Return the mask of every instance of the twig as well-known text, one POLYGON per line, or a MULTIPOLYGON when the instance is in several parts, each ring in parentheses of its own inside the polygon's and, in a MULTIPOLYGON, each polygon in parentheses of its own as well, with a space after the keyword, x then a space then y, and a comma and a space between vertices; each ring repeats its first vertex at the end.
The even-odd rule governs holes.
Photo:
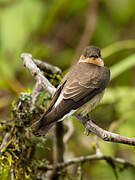
POLYGON ((64 129, 62 121, 57 123, 56 122, 55 133, 55 143, 56 145, 55 152, 56 150, 55 155, 55 163, 58 162, 56 163, 61 162, 63 162, 63 158, 64 148, 63 139, 64 129))
POLYGON ((64 125, 66 125, 68 129, 66 133, 64 134, 63 141, 65 145, 69 139, 70 139, 74 132, 74 128, 73 123, 71 120, 66 120, 64 123, 64 125))
MULTIPOLYGON (((53 162, 54 164, 61 163, 65 160, 63 159, 64 149, 64 145, 63 141, 64 129, 62 121, 61 121, 57 123, 56 122, 55 129, 54 143, 53 148, 53 162)), ((56 168, 55 170, 54 170, 50 173, 49 178, 51 180, 57 180, 59 178, 60 174, 59 175, 56 168)))
POLYGON ((32 101, 33 105, 34 105, 39 96, 43 89, 42 84, 38 81, 37 81, 34 88, 33 87, 32 94, 32 101))
POLYGON ((10 140, 10 137, 11 133, 9 132, 7 133, 6 133, 2 141, 2 144, 0 146, 0 152, 1 152, 3 148, 7 146, 10 140))
MULTIPOLYGON (((43 74, 40 70, 36 65, 33 60, 32 55, 27 53, 23 53, 22 55, 21 53, 21 57, 23 61, 24 66, 26 66, 29 70, 36 81, 37 81, 38 85, 39 87, 39 85, 42 86, 42 88, 46 90, 51 96, 53 96, 56 90, 56 89, 48 80, 43 74)), ((41 87, 39 88, 41 91, 41 87)))
POLYGON ((11 178, 11 180, 14 180, 14 171, 12 167, 10 170, 11 178))
POLYGON ((76 116, 76 117, 84 126, 87 132, 92 132, 105 141, 109 141, 119 143, 131 145, 135 145, 135 138, 130 138, 123 136, 118 135, 118 134, 107 131, 103 129, 98 126, 91 120, 87 117, 84 118, 83 116, 83 118, 77 115, 76 116))
POLYGON ((99 147, 98 141, 99 137, 95 135, 94 139, 95 145, 94 149, 95 149, 96 154, 101 155, 102 153, 99 147))
POLYGON ((49 170, 60 169, 67 167, 71 165, 82 163, 89 162, 89 161, 93 161, 102 160, 109 161, 109 160, 114 162, 116 165, 116 163, 121 164, 123 164, 125 168, 126 167, 130 167, 135 168, 135 164, 132 163, 126 160, 121 158, 117 158, 103 155, 103 154, 95 154, 93 155, 83 156, 75 158, 73 158, 65 162, 56 164, 55 166, 51 165, 45 166, 41 166, 37 169, 45 171, 49 170))
POLYGON ((23 64, 28 68, 32 75, 36 80, 36 84, 34 88, 33 89, 32 93, 33 97, 33 104, 34 104, 39 95, 43 89, 47 90, 50 94, 52 97, 56 90, 56 88, 47 80, 48 79, 44 77, 42 72, 40 70, 44 71, 45 72, 49 72, 62 75, 62 73, 61 69, 56 66, 51 65, 47 63, 37 59, 33 59, 31 54, 26 53, 22 53, 24 54, 21 54, 21 57, 23 61, 23 64))
POLYGON ((56 66, 54 66, 45 62, 38 59, 33 59, 34 62, 40 69, 41 70, 48 73, 58 74, 62 75, 62 72, 60 68, 56 66))
POLYGON ((73 63, 79 58, 83 50, 89 43, 91 39, 96 26, 97 17, 98 7, 98 0, 94 0, 90 1, 90 0, 88 1, 91 2, 89 9, 88 7, 87 20, 86 25, 82 36, 81 37, 79 44, 76 50, 76 53, 74 58, 73 63))

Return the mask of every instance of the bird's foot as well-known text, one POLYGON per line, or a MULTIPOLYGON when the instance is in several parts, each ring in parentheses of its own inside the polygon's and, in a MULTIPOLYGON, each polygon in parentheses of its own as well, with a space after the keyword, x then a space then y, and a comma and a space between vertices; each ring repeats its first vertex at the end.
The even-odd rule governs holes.
POLYGON ((87 128, 85 128, 84 135, 88 136, 90 132, 89 131, 87 128))
POLYGON ((87 114, 85 118, 84 116, 84 123, 85 121, 84 125, 85 123, 85 128, 84 135, 87 135, 88 136, 91 131, 90 131, 88 127, 87 129, 87 124, 90 119, 89 115, 87 114))

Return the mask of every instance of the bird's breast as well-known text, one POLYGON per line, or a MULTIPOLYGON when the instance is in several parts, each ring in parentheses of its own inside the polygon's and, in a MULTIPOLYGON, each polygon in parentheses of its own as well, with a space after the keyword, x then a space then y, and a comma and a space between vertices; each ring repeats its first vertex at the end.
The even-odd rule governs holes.
POLYGON ((82 116, 85 116, 90 112, 98 105, 104 94, 104 91, 103 91, 94 97, 89 101, 79 108, 78 109, 76 112, 78 114, 82 116))

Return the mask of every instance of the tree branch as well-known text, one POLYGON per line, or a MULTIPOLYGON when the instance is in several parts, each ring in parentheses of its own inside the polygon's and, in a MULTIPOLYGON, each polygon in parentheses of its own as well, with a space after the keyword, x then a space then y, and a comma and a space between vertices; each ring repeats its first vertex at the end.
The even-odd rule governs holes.
POLYGON ((67 131, 64 135, 63 140, 64 144, 66 144, 72 136, 74 132, 74 127, 73 122, 69 119, 70 120, 66 120, 64 123, 64 125, 66 125, 68 130, 67 131))
POLYGON ((45 72, 50 73, 62 75, 62 72, 60 68, 56 66, 54 66, 45 62, 38 59, 33 59, 34 62, 40 69, 41 70, 45 72))
POLYGON ((60 120, 60 122, 58 122, 55 128, 55 139, 56 137, 55 142, 55 152, 56 150, 55 154, 55 158, 54 163, 59 162, 63 162, 63 156, 64 150, 63 137, 64 131, 63 124, 60 120))
POLYGON ((118 134, 107 131, 103 129, 98 126, 91 120, 87 117, 81 117, 77 115, 76 116, 76 117, 84 126, 87 132, 87 133, 92 132, 105 141, 109 141, 119 143, 131 145, 135 145, 135 138, 130 138, 123 136, 121 136, 118 134))
POLYGON ((36 65, 33 60, 32 55, 27 53, 23 53, 22 55, 21 53, 21 56, 24 66, 26 66, 29 70, 32 75, 37 82, 38 84, 38 85, 42 86, 39 88, 41 91, 41 87, 44 89, 52 96, 53 96, 56 90, 56 89, 48 80, 43 74, 40 70, 36 65))
POLYGON ((122 164, 126 167, 130 167, 135 168, 135 164, 132 163, 126 160, 121 158, 117 158, 103 155, 104 154, 95 154, 93 155, 83 156, 75 158, 73 158, 65 162, 56 164, 55 166, 51 165, 45 166, 41 166, 37 169, 45 171, 49 170, 60 169, 67 167, 71 165, 82 163, 88 162, 91 161, 103 160, 107 161, 111 161, 116 164, 116 163, 121 164, 122 164))
POLYGON ((10 136, 11 136, 10 132, 7 132, 4 137, 2 141, 2 144, 0 146, 0 153, 4 147, 5 148, 8 144, 10 140, 10 136))
MULTIPOLYGON (((58 163, 62 163, 64 160, 63 156, 64 154, 64 145, 63 141, 64 129, 63 122, 61 121, 59 122, 57 122, 55 126, 55 134, 54 138, 53 153, 53 163, 54 165, 58 163)), ((49 180, 55 180, 59 179, 60 174, 58 173, 57 169, 55 169, 50 173, 49 178, 49 180)))

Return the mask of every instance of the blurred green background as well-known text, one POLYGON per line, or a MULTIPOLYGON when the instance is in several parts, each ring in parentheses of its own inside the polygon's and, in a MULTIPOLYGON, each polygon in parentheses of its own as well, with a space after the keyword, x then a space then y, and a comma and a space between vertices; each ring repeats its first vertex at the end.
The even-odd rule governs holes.
MULTIPOLYGON (((88 44, 97 46, 102 49, 102 56, 104 59, 106 67, 107 65, 111 70, 111 82, 102 102, 91 115, 94 120, 101 126, 107 129, 109 128, 115 132, 125 136, 134 137, 135 135, 135 22, 135 0, 98 0, 94 1, 86 0, 0 0, 0 120, 9 118, 10 112, 10 105, 13 99, 21 92, 33 87, 34 86, 34 82, 29 72, 23 66, 20 56, 21 53, 26 52, 31 53, 36 58, 41 59, 47 62, 60 67, 63 71, 69 68, 76 54, 78 45, 81 44, 81 39, 84 33, 88 19, 88 15, 91 10, 96 17, 95 26, 90 38, 88 37, 88 44), (91 8, 93 3, 97 5, 96 10, 91 8)), ((66 153, 66 157, 84 155, 93 154, 92 145, 94 138, 83 135, 83 127, 76 120, 72 120, 75 128, 72 138, 68 142, 66 153)), ((114 180, 115 178, 112 168, 105 162, 95 162, 93 163, 87 163, 83 166, 85 179, 100 180, 114 180)), ((135 149, 126 145, 122 145, 113 143, 109 143, 99 140, 99 145, 102 152, 106 155, 121 157, 130 161, 135 162, 135 149)), ((122 172, 118 167, 119 180, 135 180, 135 170, 131 169, 124 169, 122 172)), ((91 16, 91 20, 90 24, 93 23, 91 16)))

